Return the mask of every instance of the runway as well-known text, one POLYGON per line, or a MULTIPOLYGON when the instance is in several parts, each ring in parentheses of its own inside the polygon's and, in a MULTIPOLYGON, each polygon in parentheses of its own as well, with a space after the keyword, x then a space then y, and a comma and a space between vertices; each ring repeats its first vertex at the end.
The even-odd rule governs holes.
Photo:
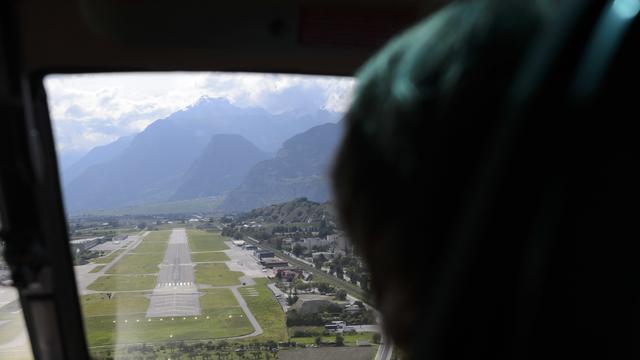
POLYGON ((185 228, 177 228, 172 230, 163 262, 159 265, 160 269, 157 279, 157 284, 150 298, 150 303, 145 317, 185 316, 196 315, 201 315, 201 310, 199 300, 199 294, 195 285, 194 270, 185 228))

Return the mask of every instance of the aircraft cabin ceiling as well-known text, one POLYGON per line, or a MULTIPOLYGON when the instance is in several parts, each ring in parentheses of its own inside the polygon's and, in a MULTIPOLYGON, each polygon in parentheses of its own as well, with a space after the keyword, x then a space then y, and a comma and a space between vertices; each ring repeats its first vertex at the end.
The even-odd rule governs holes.
POLYGON ((28 73, 140 70, 212 70, 290 72, 345 75, 351 75, 383 42, 443 4, 444 0, 432 1, 396 0, 380 1, 365 1, 241 0, 225 2, 218 1, 116 0, 22 0, 14 3, 19 22, 24 64, 28 73))

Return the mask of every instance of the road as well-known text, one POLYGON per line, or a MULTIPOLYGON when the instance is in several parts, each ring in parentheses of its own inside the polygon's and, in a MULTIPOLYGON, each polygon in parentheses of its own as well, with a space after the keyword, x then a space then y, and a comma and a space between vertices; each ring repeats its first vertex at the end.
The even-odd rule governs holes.
POLYGON ((282 309, 285 314, 288 310, 289 306, 288 306, 286 298, 287 298, 286 294, 276 287, 277 286, 273 283, 272 283, 267 284, 267 285, 274 295, 276 299, 279 303, 282 309))
POLYGON ((159 265, 160 269, 157 279, 157 284, 150 298, 150 302, 146 317, 183 316, 200 315, 201 311, 199 299, 199 293, 195 285, 194 266, 192 262, 186 231, 184 228, 174 228, 170 236, 169 241, 163 262, 159 265))
POLYGON ((235 337, 232 339, 239 339, 257 336, 262 334, 263 330, 257 320, 252 313, 248 307, 246 302, 237 289, 241 286, 234 286, 230 288, 238 303, 245 313, 248 319, 254 328, 254 332, 249 334, 235 337))

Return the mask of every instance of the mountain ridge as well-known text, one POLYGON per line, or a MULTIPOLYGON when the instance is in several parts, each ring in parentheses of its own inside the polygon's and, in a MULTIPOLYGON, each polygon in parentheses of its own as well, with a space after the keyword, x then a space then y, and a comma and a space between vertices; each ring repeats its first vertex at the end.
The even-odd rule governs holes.
POLYGON ((166 117, 155 121, 134 137, 122 153, 103 163, 93 165, 64 186, 65 206, 68 212, 74 213, 116 208, 154 202, 168 201, 180 187, 186 173, 204 150, 214 134, 234 134, 241 135, 261 150, 272 151, 280 147, 284 141, 316 125, 338 120, 339 114, 320 110, 313 114, 295 114, 291 112, 279 114, 271 114, 260 108, 238 108, 225 99, 215 98, 201 98, 198 102, 166 117))
POLYGON ((231 191, 221 205, 221 210, 229 212, 244 211, 303 197, 316 202, 324 202, 330 199, 330 191, 328 181, 328 175, 329 165, 342 134, 343 129, 341 124, 327 123, 312 128, 287 140, 274 158, 257 163, 249 172, 245 179, 239 187, 231 191))
POLYGON ((169 201, 182 200, 219 195, 233 189, 240 184, 253 165, 260 161, 267 159, 268 155, 239 134, 217 134, 212 136, 211 140, 198 159, 194 161, 183 177, 183 181, 169 201))

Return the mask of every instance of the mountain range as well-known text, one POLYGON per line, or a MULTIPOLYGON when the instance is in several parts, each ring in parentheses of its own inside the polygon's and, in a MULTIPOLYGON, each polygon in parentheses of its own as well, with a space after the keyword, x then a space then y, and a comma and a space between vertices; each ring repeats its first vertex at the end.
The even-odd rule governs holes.
POLYGON ((312 128, 285 141, 275 158, 263 161, 253 166, 240 186, 230 192, 222 204, 221 209, 228 211, 240 211, 252 209, 267 205, 285 202, 292 199, 304 197, 312 201, 321 202, 327 201, 330 197, 327 177, 328 167, 333 156, 334 151, 342 135, 342 124, 327 123, 312 128))
POLYGON ((130 136, 124 136, 111 143, 93 148, 89 152, 63 171, 63 183, 69 182, 75 179, 90 167, 99 164, 107 162, 119 155, 124 151, 134 138, 131 134, 130 136))
POLYGON ((336 224, 337 222, 334 208, 331 202, 318 203, 305 198, 298 198, 286 202, 273 204, 265 207, 255 208, 250 211, 239 214, 237 218, 237 222, 248 222, 255 221, 259 223, 267 223, 289 225, 300 223, 318 223, 324 220, 330 224, 336 224))
POLYGON ((260 161, 269 158, 268 154, 260 150, 250 142, 240 135, 228 134, 213 135, 207 146, 199 157, 185 174, 182 182, 170 200, 182 200, 219 195, 231 190, 240 184, 252 167, 260 161))
POLYGON ((325 170, 341 134, 341 125, 336 124, 341 114, 320 110, 313 112, 289 112, 273 114, 259 108, 239 108, 224 99, 203 97, 196 103, 163 119, 157 120, 137 135, 120 139, 110 144, 95 148, 74 164, 63 171, 65 206, 70 214, 87 213, 98 210, 122 208, 141 204, 202 198, 221 195, 225 197, 220 208, 226 211, 239 211, 301 197, 321 202, 329 198, 325 170))

